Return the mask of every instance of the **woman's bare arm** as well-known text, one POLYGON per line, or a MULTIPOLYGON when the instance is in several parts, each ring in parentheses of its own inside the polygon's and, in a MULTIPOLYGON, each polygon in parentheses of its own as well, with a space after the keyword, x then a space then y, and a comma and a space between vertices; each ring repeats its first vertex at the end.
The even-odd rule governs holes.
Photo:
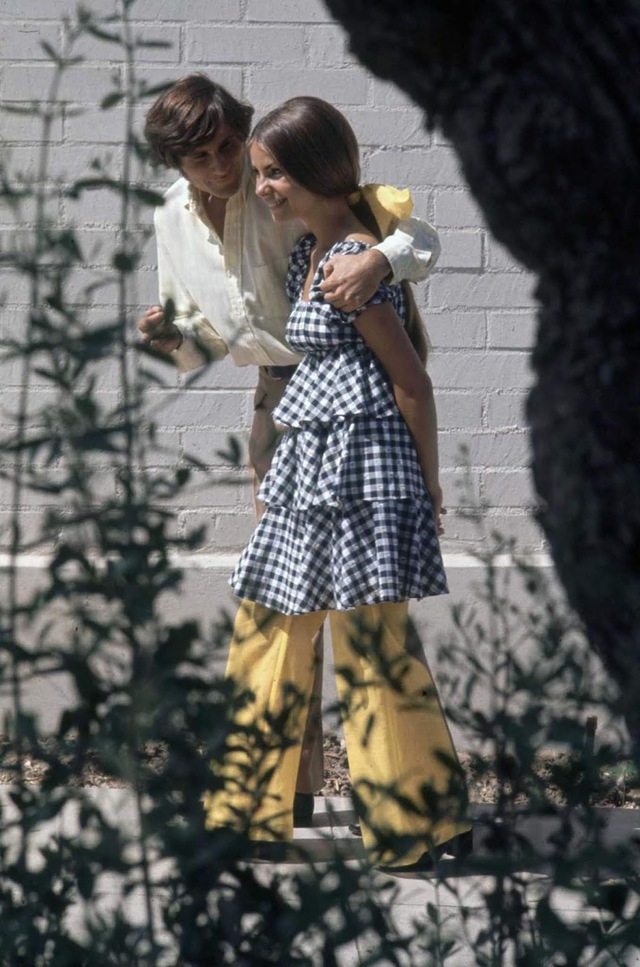
POLYGON ((389 376, 393 386, 394 395, 399 409, 413 438, 427 489, 433 502, 435 519, 439 533, 443 531, 440 519, 443 498, 439 480, 437 429, 437 417, 432 384, 397 314, 389 302, 369 307, 356 318, 355 325, 369 347, 377 357, 389 376))

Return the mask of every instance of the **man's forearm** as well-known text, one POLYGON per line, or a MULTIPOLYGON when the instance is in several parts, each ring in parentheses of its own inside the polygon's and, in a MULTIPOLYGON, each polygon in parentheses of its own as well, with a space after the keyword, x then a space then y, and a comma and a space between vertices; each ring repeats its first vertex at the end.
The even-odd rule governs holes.
POLYGON ((386 279, 390 280, 392 272, 392 268, 386 255, 377 246, 360 256, 366 265, 372 280, 378 285, 386 279))

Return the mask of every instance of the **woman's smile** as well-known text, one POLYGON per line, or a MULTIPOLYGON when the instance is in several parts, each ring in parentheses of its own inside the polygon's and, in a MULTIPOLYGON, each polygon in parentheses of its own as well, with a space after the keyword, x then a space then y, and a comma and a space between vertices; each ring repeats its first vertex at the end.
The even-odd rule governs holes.
POLYGON ((256 181, 256 193, 269 208, 274 219, 303 218, 317 206, 317 197, 292 179, 280 166, 275 158, 257 141, 250 143, 249 152, 256 181))

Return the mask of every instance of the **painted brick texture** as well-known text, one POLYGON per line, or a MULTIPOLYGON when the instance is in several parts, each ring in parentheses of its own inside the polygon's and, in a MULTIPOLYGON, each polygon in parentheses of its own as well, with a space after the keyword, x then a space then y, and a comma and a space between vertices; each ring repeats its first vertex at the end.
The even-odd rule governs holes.
MULTIPOLYGON (((361 140, 364 178, 412 187, 417 214, 429 219, 440 230, 443 252, 435 272, 417 292, 432 342, 430 368, 440 409, 442 478, 449 507, 445 551, 470 551, 478 544, 478 533, 459 510, 466 503, 460 489, 460 447, 467 448, 472 488, 485 503, 491 527, 519 537, 522 549, 538 550, 543 541, 529 513, 535 502, 528 472, 529 452, 524 406, 531 375, 528 353, 536 332, 533 281, 489 235, 482 216, 463 181, 455 156, 441 135, 426 133, 420 112, 401 91, 367 73, 351 55, 343 30, 330 18, 322 0, 135 0, 132 7, 133 35, 162 45, 138 47, 137 74, 149 88, 198 69, 206 72, 255 105, 258 114, 294 93, 323 95, 345 111, 361 140)), ((221 455, 230 432, 245 438, 251 416, 254 373, 225 362, 191 377, 178 377, 169 365, 147 364, 168 386, 154 390, 148 404, 163 447, 153 459, 159 469, 194 455, 204 466, 178 513, 181 530, 206 523, 209 532, 202 550, 228 552, 240 549, 252 527, 252 497, 247 475, 226 473, 221 455)), ((123 111, 120 105, 103 112, 99 102, 124 75, 118 47, 93 37, 83 40, 77 51, 84 59, 64 73, 60 93, 65 106, 52 127, 52 168, 66 183, 89 172, 96 157, 107 170, 118 174, 122 160, 123 111)), ((62 17, 76 8, 72 0, 0 0, 0 103, 19 106, 47 98, 53 72, 40 41, 59 47, 63 40, 62 17)), ((107 266, 119 208, 113 196, 99 192, 60 201, 54 217, 79 229, 86 265, 74 275, 71 290, 78 299, 107 266)), ((12 172, 35 172, 41 133, 33 118, 2 112, 2 160, 12 172)), ((150 212, 141 211, 140 240, 143 254, 130 307, 132 334, 139 311, 157 299, 154 244, 148 236, 150 212)), ((28 285, 6 273, 2 277, 1 335, 19 330, 28 301, 28 285)), ((8 421, 19 390, 20 368, 14 364, 3 368, 0 401, 8 421)), ((92 313, 96 320, 107 319, 116 294, 113 285, 95 291, 92 313)), ((36 494, 25 497, 25 519, 35 520, 45 504, 36 494)), ((4 245, 15 227, 10 210, 0 213, 0 245, 4 245)), ((98 384, 107 397, 115 385, 116 368, 105 365, 98 384)), ((36 382, 32 393, 34 412, 47 401, 47 386, 36 382)), ((104 15, 117 9, 118 0, 94 0, 89 5, 104 15)), ((170 174, 155 172, 149 183, 160 191, 173 180, 170 174)), ((8 511, 8 494, 0 490, 0 523, 8 511)))

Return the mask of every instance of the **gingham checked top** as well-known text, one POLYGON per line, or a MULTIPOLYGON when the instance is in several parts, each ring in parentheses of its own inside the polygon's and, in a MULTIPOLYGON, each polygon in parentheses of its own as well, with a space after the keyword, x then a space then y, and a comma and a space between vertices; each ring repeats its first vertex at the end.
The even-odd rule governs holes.
MULTIPOLYGON (((229 580, 236 594, 289 615, 327 609, 348 610, 359 605, 446 593, 447 588, 432 511, 412 438, 395 402, 392 386, 385 370, 352 323, 365 307, 348 315, 324 302, 320 288, 323 263, 336 254, 360 253, 369 247, 358 241, 342 241, 333 246, 321 260, 306 302, 301 296, 315 238, 307 234, 292 250, 286 289, 293 308, 287 326, 287 340, 294 350, 305 354, 273 416, 285 431, 258 495, 267 508, 229 580)), ((382 284, 366 306, 390 301, 404 322, 407 310, 400 286, 382 284)))

